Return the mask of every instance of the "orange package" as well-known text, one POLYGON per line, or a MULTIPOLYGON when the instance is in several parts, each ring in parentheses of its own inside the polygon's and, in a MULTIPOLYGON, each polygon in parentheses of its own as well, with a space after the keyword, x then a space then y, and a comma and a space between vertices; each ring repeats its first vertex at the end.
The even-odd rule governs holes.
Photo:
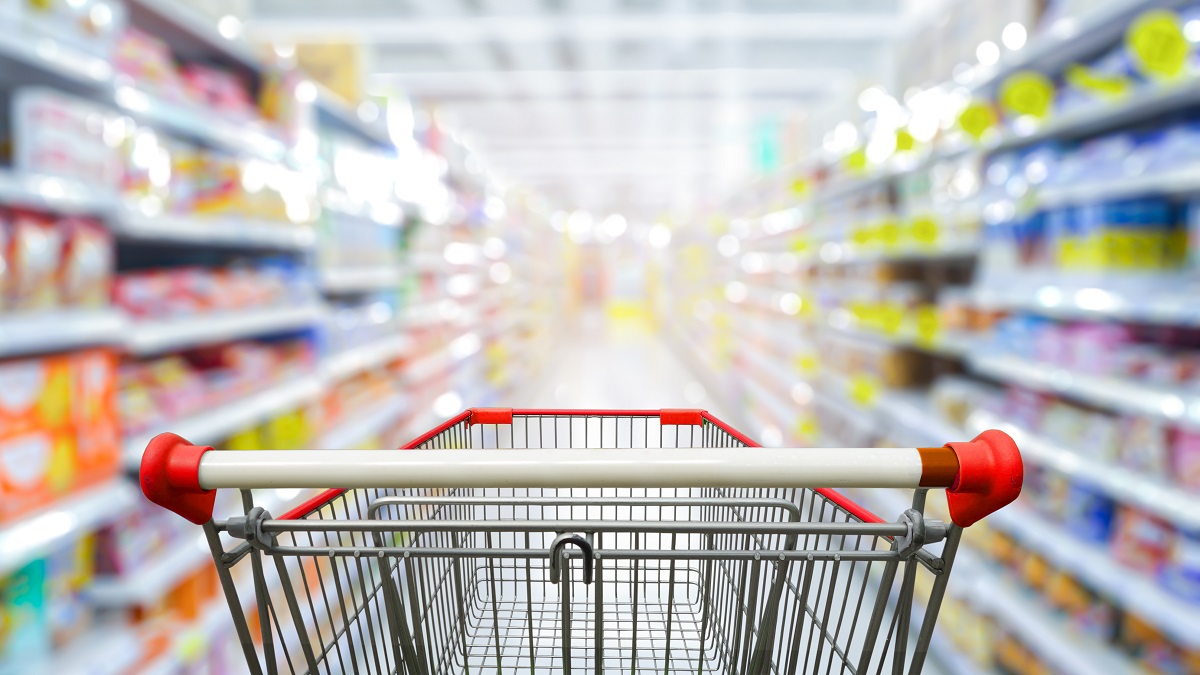
POLYGON ((120 469, 122 451, 116 389, 118 359, 113 351, 101 349, 80 351, 70 356, 72 391, 72 421, 77 440, 78 479, 80 485, 92 485, 111 479, 120 469))
POLYGON ((70 397, 71 383, 69 357, 55 355, 0 361, 0 434, 10 435, 20 432, 34 430, 57 430, 67 428, 71 423, 70 397))
POLYGON ((8 522, 57 500, 75 485, 75 438, 70 430, 49 431, 45 430, 31 430, 23 432, 9 433, 0 432, 0 518, 0 522, 8 522))

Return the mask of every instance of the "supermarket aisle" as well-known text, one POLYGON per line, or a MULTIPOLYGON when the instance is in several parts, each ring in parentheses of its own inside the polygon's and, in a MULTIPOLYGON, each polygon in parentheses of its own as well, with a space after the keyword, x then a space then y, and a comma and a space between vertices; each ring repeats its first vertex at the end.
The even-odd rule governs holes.
POLYGON ((599 308, 590 308, 566 328, 537 383, 529 388, 528 401, 513 401, 514 406, 569 408, 703 408, 723 418, 721 408, 653 327, 639 322, 609 319, 599 308))

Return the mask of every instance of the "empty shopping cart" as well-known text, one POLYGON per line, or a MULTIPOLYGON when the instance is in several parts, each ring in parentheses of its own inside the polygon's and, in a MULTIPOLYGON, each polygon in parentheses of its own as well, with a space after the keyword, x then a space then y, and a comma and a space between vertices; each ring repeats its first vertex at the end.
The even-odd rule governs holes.
POLYGON ((920 673, 963 528, 1012 501, 1020 491, 1023 465, 1013 441, 997 430, 939 448, 766 449, 701 410, 589 411, 477 409, 464 412, 397 451, 215 451, 164 433, 149 443, 141 468, 142 489, 151 500, 203 526, 250 672, 445 674, 449 673, 920 673), (831 488, 915 488, 912 508, 883 521, 831 488), (338 486, 277 517, 256 504, 256 491, 325 487, 338 486), (243 514, 221 521, 212 520, 216 489, 241 489, 243 514), (926 491, 945 488, 951 523, 924 517, 926 491))

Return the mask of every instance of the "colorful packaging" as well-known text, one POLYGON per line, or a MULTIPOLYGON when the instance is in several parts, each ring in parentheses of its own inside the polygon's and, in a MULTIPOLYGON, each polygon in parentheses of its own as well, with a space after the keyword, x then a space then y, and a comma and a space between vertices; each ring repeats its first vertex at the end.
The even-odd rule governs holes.
POLYGON ((120 470, 122 449, 116 390, 117 370, 117 357, 113 352, 98 349, 77 352, 70 355, 72 376, 72 417, 76 436, 77 484, 82 485, 96 484, 112 479, 120 470))
POLYGON ((1052 573, 1047 583, 1046 592, 1047 597, 1054 606, 1066 614, 1071 625, 1079 632, 1092 637, 1103 643, 1109 642, 1114 638, 1118 628, 1118 612, 1115 606, 1081 584, 1070 574, 1060 570, 1052 573))
POLYGON ((49 504, 69 491, 75 484, 76 460, 75 436, 71 429, 57 430, 33 430, 25 432, 9 433, 0 436, 0 522, 10 522, 27 513, 49 504))
POLYGON ((1114 558, 1130 567, 1156 574, 1162 569, 1174 546, 1175 533, 1171 526, 1161 519, 1129 506, 1123 506, 1118 509, 1111 548, 1114 558))
POLYGON ((65 357, 55 355, 0 361, 0 433, 11 433, 30 430, 45 430, 66 428, 70 423, 71 385, 69 365, 65 357))
POLYGON ((46 566, 44 560, 37 560, 28 564, 7 577, 0 578, 0 672, 21 673, 21 664, 36 660, 49 654, 52 643, 45 596, 46 582, 46 566))
POLYGON ((1124 613, 1121 618, 1118 644, 1134 658, 1140 666, 1154 673, 1165 675, 1189 675, 1200 672, 1200 651, 1191 651, 1178 647, 1155 627, 1131 613, 1124 613))
POLYGON ((1162 583, 1173 595, 1195 603, 1200 603, 1200 533, 1177 532, 1173 540, 1173 545, 1163 567, 1160 577, 1162 583))
POLYGON ((1103 492, 1085 484, 1077 482, 1069 482, 1063 502, 1063 520, 1069 532, 1086 541, 1107 542, 1112 534, 1116 504, 1103 492))
POLYGON ((120 182, 121 160, 119 151, 106 140, 118 118, 110 109, 54 90, 30 87, 17 89, 12 102, 13 168, 19 171, 68 179, 105 194, 114 194, 120 182))
POLYGON ((95 536, 87 535, 47 557, 46 562, 47 573, 45 594, 52 642, 55 649, 61 649, 84 633, 92 624, 91 606, 84 594, 84 590, 92 580, 95 554, 95 536))
POLYGON ((89 219, 69 218, 58 222, 65 238, 60 278, 62 304, 67 307, 86 308, 96 308, 108 306, 110 301, 113 273, 115 264, 113 239, 109 231, 97 222, 89 219))
POLYGON ((9 219, 9 215, 4 209, 0 208, 0 312, 8 312, 12 292, 10 286, 12 279, 12 266, 9 261, 11 229, 9 219))
POLYGON ((1171 477, 1179 484, 1189 489, 1200 490, 1200 431, 1189 429, 1179 428, 1171 431, 1171 477))
POLYGON ((55 308, 60 304, 59 277, 64 242, 62 231, 56 227, 51 217, 27 211, 13 211, 7 257, 10 266, 8 307, 14 311, 35 311, 55 308))
POLYGON ((1168 427, 1152 418, 1134 416, 1122 418, 1123 437, 1120 460, 1121 464, 1131 469, 1156 476, 1166 477, 1169 461, 1168 427))

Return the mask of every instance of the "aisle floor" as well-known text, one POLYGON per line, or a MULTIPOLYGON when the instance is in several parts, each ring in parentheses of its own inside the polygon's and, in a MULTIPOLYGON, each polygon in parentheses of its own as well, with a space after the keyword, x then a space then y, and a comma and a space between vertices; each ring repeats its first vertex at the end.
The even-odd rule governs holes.
POLYGON ((651 326, 640 322, 608 319, 600 309, 587 309, 565 329, 539 377, 539 382, 529 389, 528 400, 515 400, 513 407, 645 409, 672 408, 703 408, 722 418, 722 411, 695 376, 651 326))

